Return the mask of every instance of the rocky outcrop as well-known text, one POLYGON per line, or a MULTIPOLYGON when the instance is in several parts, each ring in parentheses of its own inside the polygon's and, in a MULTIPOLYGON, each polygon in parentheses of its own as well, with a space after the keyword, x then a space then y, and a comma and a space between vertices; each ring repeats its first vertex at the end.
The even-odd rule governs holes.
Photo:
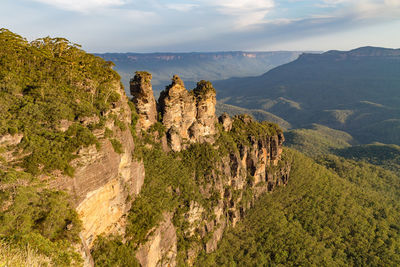
POLYGON ((216 133, 215 125, 217 121, 215 113, 216 98, 216 94, 215 90, 210 82, 206 81, 201 81, 197 83, 197 87, 193 90, 196 100, 197 114, 195 123, 190 130, 195 138, 194 139, 199 142, 206 142, 213 143, 213 137, 216 133))
POLYGON ((169 144, 172 150, 179 151, 183 148, 183 143, 193 139, 193 135, 189 134, 189 129, 196 120, 197 109, 196 106, 196 100, 193 94, 185 89, 183 82, 179 77, 175 75, 172 80, 172 83, 163 91, 161 93, 158 101, 159 105, 159 110, 162 117, 161 122, 166 128, 167 136, 169 144))
MULTIPOLYGON (((177 229, 174 224, 176 217, 174 211, 164 212, 162 220, 148 232, 145 241, 133 252, 142 266, 175 266, 180 264, 179 260, 190 266, 201 251, 210 252, 215 250, 226 228, 237 224, 260 195, 288 182, 290 165, 281 159, 284 138, 280 129, 273 125, 259 123, 245 115, 231 118, 225 113, 217 120, 215 113, 215 91, 210 82, 201 81, 193 91, 187 91, 179 77, 175 76, 172 82, 160 96, 157 110, 162 114, 158 122, 156 107, 150 81, 151 77, 144 73, 137 73, 131 84, 132 95, 139 117, 137 129, 144 130, 157 123, 162 125, 165 130, 170 150, 181 151, 194 142, 214 144, 213 149, 222 149, 225 144, 218 139, 223 136, 235 142, 234 148, 225 147, 226 153, 215 158, 215 168, 207 177, 208 182, 200 186, 200 192, 207 199, 214 199, 211 205, 202 202, 188 201, 187 208, 180 219, 184 218, 184 229, 177 229), (178 241, 183 238, 189 242, 186 249, 178 251, 179 246, 178 241)), ((100 149, 94 146, 83 148, 77 152, 78 157, 71 163, 76 170, 73 178, 59 174, 51 186, 70 192, 84 228, 80 235, 83 242, 81 250, 85 258, 85 265, 92 265, 90 258, 90 250, 96 237, 101 234, 115 233, 124 236, 126 215, 131 206, 132 201, 140 191, 144 181, 145 170, 143 164, 132 157, 135 145, 129 127, 121 127, 121 123, 115 124, 116 120, 130 127, 132 117, 126 97, 122 97, 110 112, 105 127, 111 130, 113 139, 118 140, 122 145, 122 151, 116 151, 104 130, 93 130, 100 141, 100 149)), ((116 90, 123 92, 117 84, 116 90)), ((146 144, 152 148, 154 144, 146 144)))
POLYGON ((160 95, 158 103, 160 113, 162 117, 161 123, 166 127, 168 141, 170 146, 173 151, 179 151, 191 143, 198 142, 213 142, 213 137, 216 133, 215 126, 216 120, 215 111, 216 97, 215 90, 209 82, 203 81, 199 82, 194 90, 188 91, 184 86, 184 82, 176 75, 172 78, 172 83, 160 95))
POLYGON ((23 137, 23 135, 21 134, 9 135, 11 134, 7 134, 3 136, 0 136, 0 146, 16 145, 20 143, 23 137))
MULTIPOLYGON (((203 208, 192 205, 188 213, 188 217, 189 227, 193 233, 199 233, 194 237, 204 241, 203 245, 193 246, 187 251, 187 263, 191 264, 200 251, 204 249, 208 253, 215 250, 227 226, 235 226, 237 222, 243 218, 246 212, 254 203, 257 198, 263 193, 272 191, 277 186, 286 185, 288 181, 290 172, 290 163, 281 160, 283 135, 280 131, 272 135, 267 132, 258 136, 249 134, 249 142, 240 146, 238 151, 231 152, 220 161, 210 180, 215 184, 204 188, 203 194, 209 195, 217 193, 221 197, 219 202, 215 206, 211 216, 204 217, 203 208)), ((255 122, 248 116, 238 116, 233 119, 233 122, 242 124, 243 129, 247 128, 251 129, 255 122)), ((222 123, 228 120, 226 116, 220 119, 222 123)), ((232 123, 228 128, 232 128, 232 123)))
POLYGON ((232 121, 228 114, 227 113, 223 113, 218 119, 219 123, 222 125, 223 129, 225 132, 229 132, 232 128, 232 121))
POLYGON ((155 229, 153 231, 148 241, 144 244, 140 246, 136 253, 136 256, 141 266, 155 267, 156 266, 176 266, 177 245, 177 241, 176 230, 172 222, 172 216, 171 212, 164 215, 163 222, 155 229))
MULTIPOLYGON (((183 215, 186 225, 186 229, 180 229, 181 238, 192 241, 184 253, 184 263, 192 265, 200 251, 211 252, 217 248, 218 243, 227 227, 236 225, 242 218, 258 197, 263 193, 271 191, 277 186, 286 185, 288 181, 290 170, 290 164, 282 160, 282 145, 284 141, 283 133, 276 125, 256 122, 249 115, 242 115, 231 118, 225 113, 217 119, 215 115, 215 91, 210 82, 202 81, 198 83, 196 88, 191 91, 186 90, 183 82, 178 76, 174 76, 171 84, 161 93, 158 103, 158 110, 161 115, 160 122, 165 128, 169 146, 172 151, 180 151, 186 149, 191 143, 207 143, 214 144, 214 149, 225 149, 229 151, 226 155, 215 159, 215 168, 207 178, 208 183, 201 185, 201 194, 207 198, 215 195, 211 210, 202 203, 192 201, 187 204, 187 212, 183 215), (222 148, 224 141, 215 143, 223 135, 228 136, 228 142, 235 142, 234 148, 222 148)), ((141 245, 136 255, 142 266, 177 266, 177 239, 172 226, 169 221, 172 215, 165 216, 163 221, 148 233, 148 240, 141 245)))
MULTIPOLYGON (((123 90, 117 83, 114 89, 122 95, 121 100, 115 104, 109 114, 109 118, 105 123, 106 128, 112 132, 112 138, 119 141, 122 145, 122 153, 116 152, 109 139, 105 135, 105 129, 94 130, 94 132, 100 143, 99 150, 95 145, 85 148, 81 148, 77 153, 78 157, 71 164, 75 169, 75 173, 73 177, 54 174, 57 178, 49 182, 52 187, 64 190, 70 193, 77 211, 83 224, 83 230, 81 233, 81 238, 83 242, 83 246, 90 250, 96 237, 101 234, 118 233, 123 233, 125 228, 125 216, 130 207, 132 201, 140 191, 144 181, 145 172, 143 163, 135 160, 132 156, 134 149, 134 143, 132 135, 128 127, 121 129, 120 125, 115 125, 116 118, 127 127, 131 122, 131 112, 129 107, 127 97, 123 94, 123 90)), ((90 260, 90 253, 86 252, 85 265, 91 265, 90 260)))
POLYGON ((134 78, 130 80, 130 92, 133 97, 132 99, 135 105, 137 112, 139 116, 139 120, 137 126, 141 129, 146 130, 157 121, 157 114, 156 103, 153 92, 151 83, 152 75, 146 72, 136 72, 134 78))
POLYGON ((21 155, 16 147, 22 140, 24 136, 22 135, 24 134, 18 134, 10 135, 12 134, 7 134, 3 136, 0 136, 0 169, 7 169, 7 166, 6 166, 8 162, 16 161, 21 159, 23 155, 21 155))

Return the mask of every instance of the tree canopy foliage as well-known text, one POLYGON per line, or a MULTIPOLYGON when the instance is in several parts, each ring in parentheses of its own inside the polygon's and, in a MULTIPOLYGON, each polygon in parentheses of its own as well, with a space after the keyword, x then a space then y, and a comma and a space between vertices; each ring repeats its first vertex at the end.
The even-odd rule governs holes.
POLYGON ((399 215, 400 207, 398 200, 399 192, 398 188, 399 178, 378 167, 366 166, 334 156, 326 158, 318 164, 298 152, 293 151, 291 178, 288 186, 277 190, 271 194, 264 195, 239 225, 226 233, 217 250, 209 255, 201 255, 198 260, 198 266, 269 266, 273 265, 294 266, 397 266, 400 262, 400 220, 399 215))
POLYGON ((96 139, 88 128, 80 126, 79 122, 94 116, 101 117, 120 96, 115 90, 115 83, 119 84, 119 75, 111 69, 112 63, 85 52, 76 45, 63 38, 54 38, 46 37, 29 42, 20 36, 5 29, 0 29, 0 136, 7 134, 13 135, 19 133, 25 136, 17 147, 23 150, 25 156, 20 164, 30 173, 37 174, 42 170, 47 171, 59 169, 71 175, 73 171, 68 163, 74 158, 73 153, 81 146, 96 144, 96 139), (61 131, 58 126, 62 120, 74 122, 66 131, 61 131))
MULTIPOLYGON (((77 157, 77 149, 94 144, 99 148, 99 143, 93 131, 104 127, 107 113, 115 102, 120 99, 119 90, 120 83, 118 74, 112 70, 113 64, 81 50, 79 46, 63 38, 54 38, 46 37, 29 42, 22 37, 6 29, 0 29, 0 140, 14 138, 18 142, 0 143, 0 244, 12 244, 12 250, 20 248, 24 249, 28 246, 57 266, 69 266, 82 263, 80 257, 75 251, 72 245, 79 241, 78 234, 81 230, 81 223, 67 193, 48 188, 39 175, 45 174, 51 177, 52 171, 59 170, 70 176, 74 175, 74 170, 70 164, 71 160, 77 157)), ((113 142, 116 149, 120 148, 118 142, 113 142)))

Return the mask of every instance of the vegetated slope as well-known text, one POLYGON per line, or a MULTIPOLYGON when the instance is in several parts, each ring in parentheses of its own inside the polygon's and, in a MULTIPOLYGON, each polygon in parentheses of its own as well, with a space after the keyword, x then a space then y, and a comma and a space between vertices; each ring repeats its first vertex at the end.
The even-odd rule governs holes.
POLYGON ((387 170, 365 163, 359 163, 332 156, 325 157, 319 160, 320 165, 300 153, 293 151, 293 158, 291 180, 288 185, 271 194, 264 195, 241 223, 234 229, 226 233, 216 252, 198 258, 197 266, 225 266, 294 265, 307 266, 311 265, 322 266, 395 266, 400 264, 400 232, 399 177, 387 170))
POLYGON ((375 143, 364 145, 356 145, 354 139, 347 133, 320 125, 314 124, 308 129, 296 129, 285 132, 285 145, 300 151, 308 156, 315 158, 321 156, 331 154, 337 155, 349 159, 373 164, 394 172, 400 175, 400 148, 398 145, 390 144, 375 143))
POLYGON ((291 126, 288 122, 277 116, 273 114, 260 109, 249 109, 243 108, 236 106, 225 104, 218 102, 216 106, 216 113, 218 116, 224 113, 226 113, 231 116, 242 114, 246 114, 250 115, 255 119, 258 121, 269 121, 278 124, 281 128, 285 130, 291 128, 291 126))
POLYGON ((396 172, 400 175, 400 146, 394 145, 389 145, 378 143, 356 146, 340 149, 335 150, 335 154, 337 154, 345 158, 368 162, 375 165, 381 166, 386 169, 396 172))
POLYGON ((105 115, 121 96, 115 88, 120 86, 118 74, 112 70, 112 63, 84 52, 79 47, 62 38, 44 38, 29 42, 23 38, 5 29, 0 29, 0 207, 0 237, 2 244, 10 243, 23 249, 28 245, 39 254, 43 254, 56 266, 69 266, 80 262, 80 256, 75 251, 72 245, 80 240, 78 234, 81 230, 81 223, 68 195, 64 192, 51 189, 46 184, 46 177, 51 178, 55 172, 73 176, 75 171, 69 162, 78 157, 76 152, 79 148, 95 145, 99 147, 98 138, 92 133, 96 129, 104 129, 105 115), (89 118, 100 118, 97 122, 89 118))
POLYGON ((34 250, 28 246, 24 248, 9 245, 0 240, 0 266, 10 266, 21 267, 25 266, 36 267, 47 266, 50 264, 50 260, 42 255, 38 255, 35 250, 34 250))
POLYGON ((303 54, 297 60, 271 70, 260 77, 238 78, 215 82, 216 89, 220 91, 219 98, 223 103, 254 109, 262 109, 280 117, 287 121, 295 128, 304 127, 311 123, 321 124, 348 132, 357 140, 363 143, 378 142, 400 144, 399 124, 400 110, 400 49, 389 49, 370 47, 365 47, 346 52, 332 51, 321 54, 303 54))
POLYGON ((328 127, 322 125, 316 124, 312 124, 310 128, 304 129, 299 129, 291 130, 285 133, 285 138, 286 140, 285 145, 291 148, 293 148, 311 157, 329 154, 330 153, 337 149, 341 149, 350 147, 354 142, 353 138, 348 133, 341 131, 332 129, 328 127))
POLYGON ((135 71, 147 71, 153 74, 153 84, 157 91, 163 90, 169 83, 171 75, 178 74, 185 82, 189 86, 195 85, 195 81, 204 80, 216 80, 227 79, 233 77, 243 77, 260 75, 268 70, 296 59, 302 52, 239 52, 206 52, 202 53, 198 52, 192 53, 115 53, 95 54, 116 64, 116 69, 119 73, 125 86, 128 88, 129 80, 135 71))

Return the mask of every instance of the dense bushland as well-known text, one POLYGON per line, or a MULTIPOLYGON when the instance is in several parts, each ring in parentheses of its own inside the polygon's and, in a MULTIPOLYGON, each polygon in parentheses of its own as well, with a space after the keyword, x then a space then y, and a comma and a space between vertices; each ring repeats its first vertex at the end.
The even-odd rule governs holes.
POLYGON ((19 154, 24 156, 18 164, 30 173, 35 174, 44 171, 61 170, 72 176, 73 170, 68 163, 75 157, 74 152, 80 147, 98 143, 90 129, 101 127, 104 122, 103 114, 110 109, 111 104, 119 100, 120 96, 115 89, 115 83, 119 83, 119 75, 111 69, 112 64, 85 52, 76 45, 63 38, 44 38, 29 42, 23 38, 5 29, 0 29, 0 136, 7 134, 21 134, 25 137, 16 148, 22 150, 19 154), (63 121, 75 122, 62 132, 59 125, 63 121), (79 124, 88 120, 87 127, 79 124), (90 118, 96 118, 90 122, 90 118))
MULTIPOLYGON (((107 113, 121 97, 117 90, 120 85, 119 76, 112 68, 112 63, 87 53, 74 44, 63 38, 42 38, 29 42, 20 36, 5 29, 0 29, 0 138, 11 136, 19 142, 0 144, 0 241, 3 247, 12 251, 23 251, 27 248, 48 260, 49 265, 68 266, 80 264, 81 260, 72 245, 79 241, 78 233, 81 229, 81 224, 67 194, 63 192, 48 189, 40 175, 44 174, 51 179, 53 171, 60 171, 69 176, 74 176, 74 170, 69 162, 78 156, 76 152, 79 148, 94 145, 99 149, 99 142, 93 133, 94 130, 104 128, 107 113)), ((114 140, 113 145, 117 151, 121 148, 118 142, 114 140)))
POLYGON ((400 225, 398 197, 400 193, 398 189, 399 177, 378 167, 355 162, 332 156, 325 157, 319 161, 322 165, 318 164, 298 152, 291 151, 293 158, 291 178, 288 186, 277 190, 271 194, 267 194, 257 201, 256 205, 239 225, 226 233, 217 251, 208 255, 201 255, 198 259, 198 266, 221 266, 296 265, 307 266, 311 265, 324 266, 394 266, 400 264, 400 225))

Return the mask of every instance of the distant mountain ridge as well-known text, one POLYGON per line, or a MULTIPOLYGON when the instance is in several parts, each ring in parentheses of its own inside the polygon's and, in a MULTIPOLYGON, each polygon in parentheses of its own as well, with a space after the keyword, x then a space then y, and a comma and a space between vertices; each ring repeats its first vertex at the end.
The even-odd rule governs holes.
POLYGON ((196 86, 194 81, 203 80, 220 80, 235 77, 257 76, 275 67, 294 60, 303 52, 297 51, 255 52, 236 51, 229 52, 202 52, 180 53, 113 53, 95 54, 101 57, 116 64, 115 70, 121 75, 125 87, 128 87, 129 79, 135 71, 147 71, 153 73, 153 84, 157 92, 161 90, 170 83, 170 77, 176 74, 181 77, 188 87, 196 86))
POLYGON ((362 47, 349 51, 330 51, 320 54, 302 54, 297 60, 275 68, 258 77, 236 78, 215 82, 215 86, 219 93, 217 97, 223 103, 253 109, 261 109, 280 117, 291 124, 295 128, 304 127, 312 123, 317 123, 348 132, 362 143, 379 142, 400 144, 400 49, 390 49, 374 47, 362 47))
POLYGON ((400 56, 400 49, 385 48, 379 47, 366 46, 347 51, 345 51, 331 50, 324 53, 326 55, 340 55, 359 56, 380 57, 384 56, 385 57, 392 57, 392 56, 396 57, 400 56))

